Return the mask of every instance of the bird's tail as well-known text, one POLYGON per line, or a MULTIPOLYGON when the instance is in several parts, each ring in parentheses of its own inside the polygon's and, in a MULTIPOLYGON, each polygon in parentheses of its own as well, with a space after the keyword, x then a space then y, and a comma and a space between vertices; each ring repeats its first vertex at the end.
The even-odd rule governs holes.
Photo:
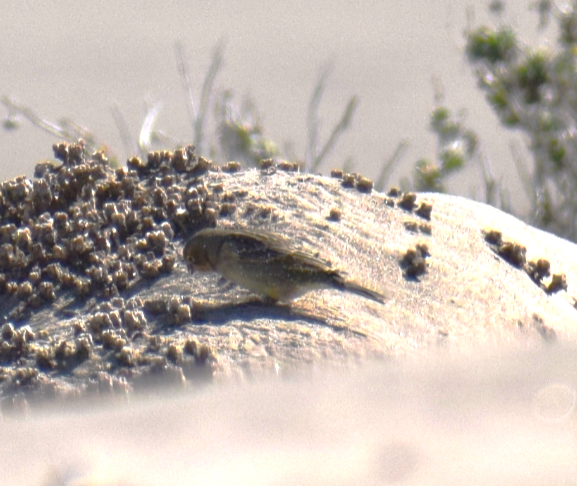
POLYGON ((348 291, 377 302, 383 304, 385 299, 383 295, 375 291, 366 288, 352 281, 345 280, 342 276, 337 274, 334 279, 334 283, 335 282, 338 289, 344 291, 348 291))

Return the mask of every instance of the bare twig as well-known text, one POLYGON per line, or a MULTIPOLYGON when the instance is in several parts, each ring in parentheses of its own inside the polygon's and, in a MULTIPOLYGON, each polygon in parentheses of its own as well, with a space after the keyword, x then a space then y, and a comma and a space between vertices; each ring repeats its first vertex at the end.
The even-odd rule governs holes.
POLYGON ((409 144, 407 140, 403 140, 399 142, 394 152, 390 158, 384 162, 379 175, 375 184, 375 190, 382 191, 386 185, 391 174, 395 167, 401 159, 404 154, 405 154, 409 144))
POLYGON ((199 153, 202 153, 203 133, 203 129, 207 114, 211 96, 214 88, 214 83, 218 74, 222 67, 223 61, 224 42, 221 40, 214 49, 210 66, 205 76, 201 92, 200 109, 195 122, 195 145, 199 153))
POLYGON ((122 112, 117 104, 114 104, 111 108, 111 113, 119 133, 121 141, 124 147, 127 157, 137 153, 136 147, 133 141, 128 124, 122 112))
POLYGON ((153 128, 161 108, 161 103, 158 103, 149 109, 143 122, 141 128, 139 135, 139 139, 138 143, 141 156, 144 156, 151 149, 153 130, 153 128))
POLYGON ((323 148, 312 164, 311 172, 315 172, 324 160, 328 154, 335 146, 338 139, 343 132, 347 130, 350 124, 356 108, 358 105, 358 100, 356 96, 353 96, 349 101, 341 119, 334 128, 323 148))
POLYGON ((491 205, 496 206, 496 192, 498 188, 498 185, 492 173, 491 168, 488 162, 486 157, 483 153, 479 152, 478 157, 481 165, 485 187, 485 202, 491 205))
POLYGON ((330 67, 326 66, 322 71, 311 95, 309 102, 307 113, 307 130, 308 138, 307 151, 305 155, 305 170, 309 173, 312 169, 317 156, 318 146, 318 139, 320 128, 320 123, 318 114, 320 105, 330 71, 330 67))
POLYGON ((33 125, 43 130, 48 133, 60 138, 64 138, 70 142, 77 142, 74 140, 70 140, 66 138, 66 134, 62 127, 47 121, 41 118, 33 112, 33 110, 12 100, 6 96, 3 96, 1 101, 10 111, 20 114, 30 121, 33 125))
POLYGON ((177 62, 178 72, 181 78, 183 88, 187 96, 188 103, 186 104, 190 125, 196 131, 196 118, 197 118, 195 109, 193 92, 192 88, 192 84, 189 73, 189 69, 185 58, 183 45, 178 41, 175 45, 175 54, 177 62))

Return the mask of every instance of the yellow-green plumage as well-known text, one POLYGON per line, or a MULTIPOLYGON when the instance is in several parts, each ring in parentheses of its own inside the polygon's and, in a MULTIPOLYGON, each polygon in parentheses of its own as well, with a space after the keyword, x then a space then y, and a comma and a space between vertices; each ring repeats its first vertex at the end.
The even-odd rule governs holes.
POLYGON ((192 271, 216 271, 228 280, 275 301, 284 301, 293 299, 309 291, 324 288, 331 288, 355 293, 383 304, 383 296, 352 282, 346 281, 342 275, 330 267, 328 263, 314 256, 293 248, 284 240, 275 235, 235 229, 204 229, 195 234, 187 243, 183 251, 183 255, 192 271))

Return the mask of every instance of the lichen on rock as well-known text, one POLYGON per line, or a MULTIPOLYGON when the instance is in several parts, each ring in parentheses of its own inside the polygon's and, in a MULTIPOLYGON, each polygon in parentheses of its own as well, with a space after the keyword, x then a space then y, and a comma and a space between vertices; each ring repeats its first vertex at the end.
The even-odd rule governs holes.
MULTIPOLYGON (((144 331, 146 319, 139 305, 125 299, 132 289, 171 273, 179 256, 173 241, 198 226, 208 224, 214 216, 210 211, 210 193, 203 185, 201 176, 208 170, 218 170, 208 160, 196 156, 192 146, 177 150, 150 153, 146 162, 134 156, 124 168, 112 169, 103 153, 86 154, 83 142, 75 144, 58 143, 52 147, 61 164, 45 162, 36 165, 34 181, 21 176, 0 185, 0 316, 5 328, 0 346, 0 366, 4 366, 0 379, 0 386, 18 387, 24 383, 14 375, 23 365, 32 364, 42 371, 68 371, 92 357, 94 348, 111 341, 106 332, 115 332, 120 336, 111 348, 117 350, 119 363, 130 366, 136 362, 136 354, 128 352, 134 331, 144 331), (52 336, 31 336, 20 330, 8 332, 49 309, 61 317, 83 313, 88 306, 97 312, 88 312, 78 321, 87 323, 86 329, 77 329, 71 337, 51 325, 52 336)), ((179 319, 191 318, 183 304, 176 312, 179 319)), ((38 373, 24 382, 29 383, 47 378, 38 373)))

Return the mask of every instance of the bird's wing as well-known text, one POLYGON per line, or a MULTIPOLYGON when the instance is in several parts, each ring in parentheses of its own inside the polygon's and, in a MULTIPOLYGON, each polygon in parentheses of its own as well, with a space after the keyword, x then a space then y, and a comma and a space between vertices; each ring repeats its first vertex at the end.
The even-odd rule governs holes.
POLYGON ((303 266, 310 266, 329 271, 332 270, 330 262, 323 260, 308 252, 298 249, 288 240, 273 234, 241 230, 235 230, 230 233, 230 241, 235 243, 238 254, 247 262, 261 263, 265 261, 273 262, 280 259, 285 259, 289 256, 294 262, 298 262, 303 266))

